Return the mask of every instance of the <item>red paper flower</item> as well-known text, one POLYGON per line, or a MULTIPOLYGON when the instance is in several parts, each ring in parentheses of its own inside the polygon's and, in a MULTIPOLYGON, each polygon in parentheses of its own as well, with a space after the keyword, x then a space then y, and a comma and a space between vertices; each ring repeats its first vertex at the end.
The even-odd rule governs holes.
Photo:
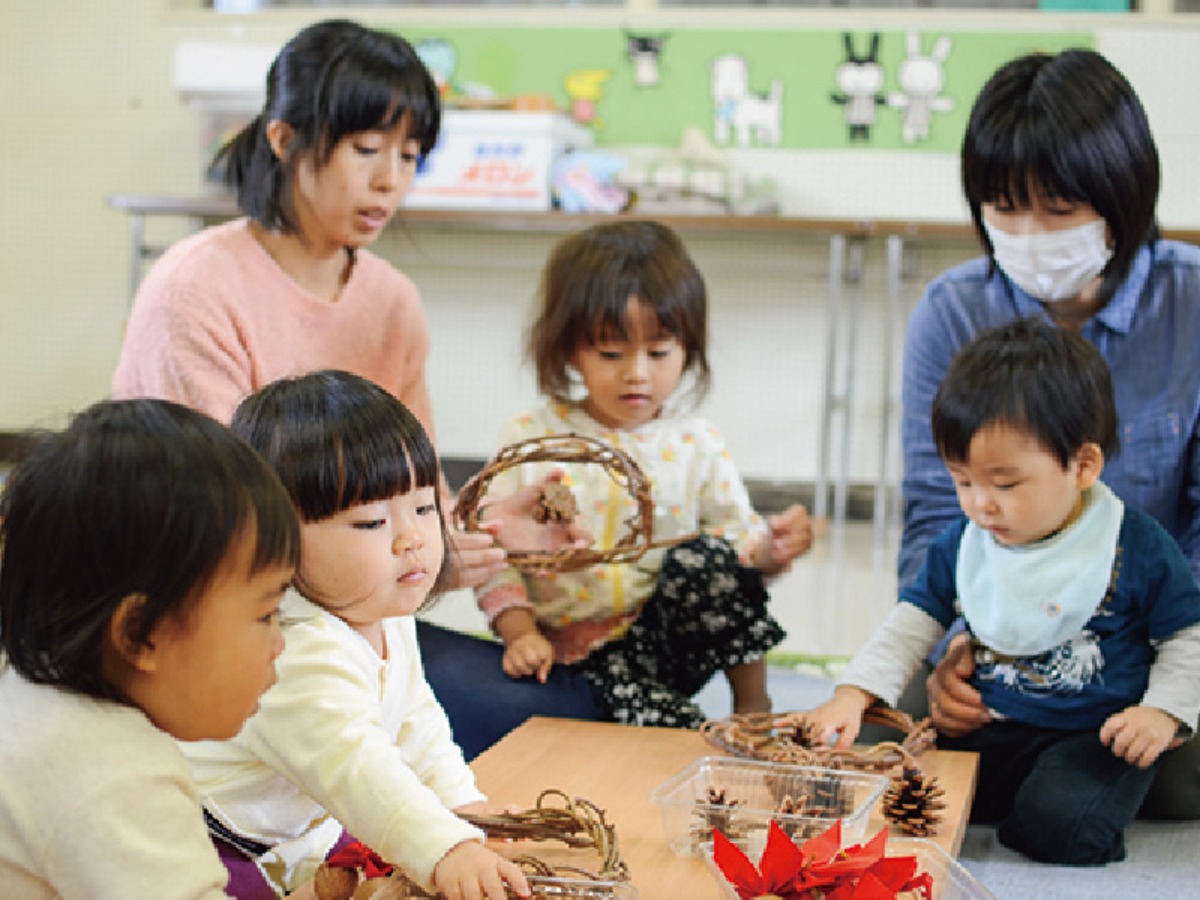
POLYGON ((387 863, 374 851, 359 841, 353 841, 327 858, 325 863, 331 867, 355 870, 363 870, 365 875, 368 879, 390 875, 394 868, 391 864, 387 863))
POLYGON ((866 843, 841 849, 841 821, 837 820, 828 830, 797 847, 773 819, 760 865, 756 868, 743 851, 718 830, 714 830, 714 861, 742 900, 773 898, 780 900, 894 900, 899 892, 909 892, 924 898, 932 898, 932 878, 928 873, 916 875, 917 861, 914 856, 886 857, 887 827, 866 843))

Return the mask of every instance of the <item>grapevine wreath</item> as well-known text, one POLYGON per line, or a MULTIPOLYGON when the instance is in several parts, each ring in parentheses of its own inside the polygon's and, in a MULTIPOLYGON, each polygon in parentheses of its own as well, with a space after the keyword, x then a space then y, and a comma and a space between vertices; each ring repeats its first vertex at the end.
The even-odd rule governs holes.
MULTIPOLYGON (((508 445, 466 483, 459 492, 453 515, 455 526, 467 531, 480 531, 481 504, 494 478, 507 469, 527 463, 589 464, 602 466, 611 479, 634 500, 635 514, 625 521, 625 533, 608 549, 567 547, 552 551, 508 550, 507 561, 516 569, 528 572, 576 571, 598 564, 634 563, 652 548, 672 545, 693 539, 695 535, 655 542, 653 538, 654 505, 651 484, 637 463, 625 452, 600 440, 573 434, 538 437, 508 445)), ((569 522, 577 513, 574 499, 566 485, 549 483, 543 486, 540 506, 534 517, 540 521, 569 522)))
MULTIPOLYGON (((518 812, 462 816, 482 830, 491 839, 510 839, 537 842, 558 841, 570 848, 594 849, 599 856, 601 868, 598 872, 575 866, 553 866, 530 854, 511 857, 530 879, 534 897, 562 896, 563 887, 558 883, 541 890, 540 879, 569 879, 581 886, 569 896, 599 896, 586 887, 629 881, 628 868, 621 855, 615 828, 607 819, 605 811, 586 799, 569 797, 558 789, 547 789, 539 796, 533 809, 518 812)), ((430 893, 407 877, 404 871, 386 862, 368 848, 357 843, 332 856, 318 869, 314 885, 318 900, 402 900, 406 898, 441 898, 441 893, 430 893)))

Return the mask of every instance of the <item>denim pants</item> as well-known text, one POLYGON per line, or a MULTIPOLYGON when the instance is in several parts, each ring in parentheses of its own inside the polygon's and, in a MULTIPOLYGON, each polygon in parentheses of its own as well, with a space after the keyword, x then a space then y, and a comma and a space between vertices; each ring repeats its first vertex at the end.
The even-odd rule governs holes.
POLYGON ((417 635, 427 680, 449 719, 454 739, 469 762, 505 735, 534 715, 600 721, 610 719, 597 702, 589 682, 571 667, 554 665, 545 685, 532 678, 512 679, 502 669, 503 645, 497 641, 465 634, 418 620, 417 635))
POLYGON ((977 751, 980 755, 978 786, 970 820, 996 825, 999 842, 1038 861, 1071 865, 1097 865, 1125 859, 1124 828, 1134 819, 1152 783, 1157 765, 1143 770, 1126 763, 1100 742, 1097 730, 1063 731, 1010 722, 991 723, 961 738, 938 737, 938 748, 977 751))

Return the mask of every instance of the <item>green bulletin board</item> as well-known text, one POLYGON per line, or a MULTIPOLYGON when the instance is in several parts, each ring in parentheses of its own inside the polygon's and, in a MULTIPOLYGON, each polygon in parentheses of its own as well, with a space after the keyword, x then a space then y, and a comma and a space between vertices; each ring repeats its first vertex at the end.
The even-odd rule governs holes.
POLYGON ((636 32, 660 40, 655 83, 640 84, 626 30, 618 27, 551 28, 430 28, 402 29, 403 35, 415 44, 433 38, 447 54, 450 84, 484 85, 501 98, 519 94, 550 94, 562 109, 574 108, 566 86, 569 75, 591 73, 597 90, 590 106, 596 145, 679 145, 685 126, 694 125, 717 144, 738 145, 734 130, 724 142, 716 140, 718 108, 714 95, 713 64, 720 57, 740 57, 747 94, 769 95, 774 85, 779 102, 763 107, 774 133, 754 132, 746 146, 785 149, 864 149, 957 152, 970 105, 985 80, 1002 62, 1031 51, 1094 46, 1094 35, 1087 31, 986 33, 981 31, 829 30, 731 30, 688 28, 636 32), (924 119, 912 119, 907 140, 904 130, 906 107, 898 76, 913 50, 941 72, 944 81, 924 119), (869 56, 873 33, 878 35, 873 76, 856 67, 857 96, 870 98, 856 108, 870 123, 850 128, 847 103, 837 103, 839 67, 846 65, 848 48, 858 57, 869 56), (880 81, 882 86, 873 91, 869 83, 880 81))

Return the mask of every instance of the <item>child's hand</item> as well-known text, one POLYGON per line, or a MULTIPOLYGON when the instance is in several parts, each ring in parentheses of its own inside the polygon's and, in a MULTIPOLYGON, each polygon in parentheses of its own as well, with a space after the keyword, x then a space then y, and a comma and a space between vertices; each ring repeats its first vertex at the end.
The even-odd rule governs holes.
POLYGON ((508 497, 496 499, 489 496, 480 510, 481 522, 485 514, 487 524, 499 543, 508 551, 534 551, 551 552, 566 548, 583 549, 593 544, 593 536, 580 522, 577 515, 569 521, 538 520, 543 488, 548 485, 561 483, 566 474, 561 469, 548 474, 541 482, 520 488, 508 497))
POLYGON ((811 548, 813 537, 812 527, 806 508, 798 504, 794 504, 782 513, 767 517, 768 532, 746 548, 742 557, 743 564, 752 568, 757 568, 767 575, 778 575, 788 571, 793 560, 811 548))
POLYGON ((535 630, 516 637, 506 644, 502 662, 503 671, 512 678, 521 678, 534 675, 540 683, 545 683, 554 660, 554 647, 540 632, 535 630))
POLYGON ((453 809, 454 813, 459 816, 476 815, 490 815, 493 811, 486 801, 482 800, 477 800, 460 806, 453 809))
POLYGON ((526 877, 517 865, 480 844, 473 841, 466 841, 455 846, 441 860, 434 869, 433 880, 435 888, 450 900, 507 900, 506 883, 521 897, 528 897, 531 891, 526 877))
POLYGON ((1109 717, 1101 727, 1099 735, 1101 742, 1110 748, 1114 755, 1139 768, 1148 768, 1175 741, 1179 723, 1174 717, 1159 709, 1143 706, 1132 706, 1109 717))
POLYGON ((805 718, 816 728, 821 743, 829 743, 836 737, 835 749, 845 749, 851 746, 859 733, 864 712, 875 698, 861 689, 848 685, 841 685, 836 688, 832 698, 814 709, 804 713, 805 718))

